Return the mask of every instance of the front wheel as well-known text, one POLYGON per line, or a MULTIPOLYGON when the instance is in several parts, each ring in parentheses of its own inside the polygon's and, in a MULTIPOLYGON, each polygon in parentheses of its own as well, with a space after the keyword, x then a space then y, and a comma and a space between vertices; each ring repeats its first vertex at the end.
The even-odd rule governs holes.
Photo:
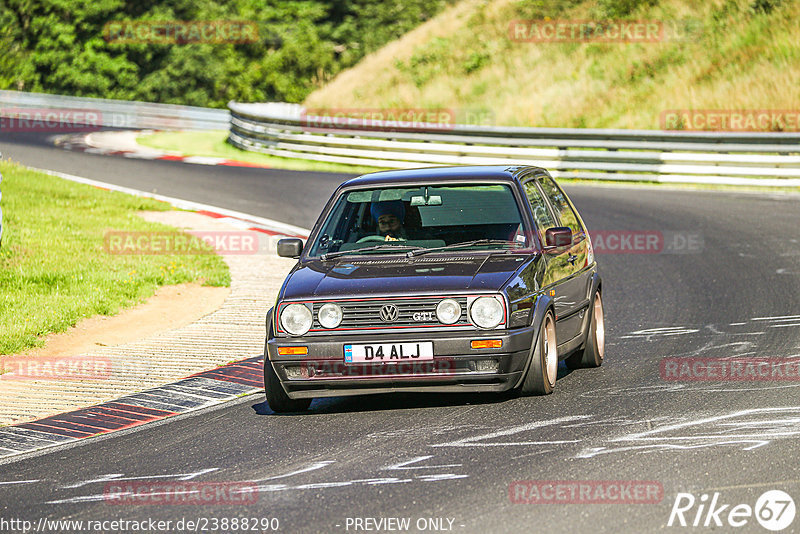
POLYGON ((264 368, 264 378, 266 399, 271 409, 276 413, 299 412, 307 410, 311 402, 311 399, 292 399, 286 394, 274 369, 267 355, 265 353, 264 368))
POLYGON ((280 380, 275 371, 270 361, 267 348, 267 343, 273 336, 272 323, 273 319, 271 315, 274 310, 270 310, 267 315, 267 338, 265 342, 264 359, 264 380, 266 399, 269 406, 275 413, 300 412, 307 410, 310 404, 312 399, 293 399, 289 398, 282 386, 280 380))
POLYGON ((568 357, 565 361, 567 367, 571 369, 586 368, 594 368, 602 365, 604 357, 605 336, 604 309, 600 291, 595 294, 587 339, 583 349, 577 351, 568 357))
POLYGON ((552 393, 555 385, 558 365, 557 344, 556 338, 555 323, 552 311, 548 310, 541 324, 527 374, 522 384, 521 391, 523 395, 543 395, 552 393))

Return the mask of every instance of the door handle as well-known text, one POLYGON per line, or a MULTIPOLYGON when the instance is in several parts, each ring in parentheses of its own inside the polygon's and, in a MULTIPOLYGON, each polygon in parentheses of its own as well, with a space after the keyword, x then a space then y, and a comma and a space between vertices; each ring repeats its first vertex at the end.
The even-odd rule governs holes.
POLYGON ((577 255, 570 255, 568 258, 568 260, 570 263, 574 265, 574 264, 577 259, 577 255))

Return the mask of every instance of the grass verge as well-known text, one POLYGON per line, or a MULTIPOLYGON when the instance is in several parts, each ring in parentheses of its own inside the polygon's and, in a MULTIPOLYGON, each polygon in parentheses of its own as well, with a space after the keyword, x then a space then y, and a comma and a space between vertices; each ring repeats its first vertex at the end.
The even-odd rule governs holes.
POLYGON ((160 132, 138 136, 137 141, 140 145, 164 151, 176 152, 188 156, 196 156, 217 157, 253 163, 279 169, 357 174, 372 172, 383 169, 364 166, 354 166, 335 163, 311 161, 298 159, 286 158, 242 150, 226 142, 229 131, 219 130, 218 131, 182 132, 160 132))
POLYGON ((170 226, 145 221, 136 215, 141 211, 165 211, 173 208, 162 202, 104 190, 54 177, 6 161, 0 163, 2 182, 3 237, 0 249, 0 285, 3 289, 0 299, 0 354, 12 354, 42 344, 48 334, 64 331, 82 318, 97 315, 113 315, 150 297, 159 286, 198 281, 211 286, 226 286, 230 284, 230 273, 222 258, 216 255, 116 255, 107 253, 104 247, 105 231, 175 231, 170 226))

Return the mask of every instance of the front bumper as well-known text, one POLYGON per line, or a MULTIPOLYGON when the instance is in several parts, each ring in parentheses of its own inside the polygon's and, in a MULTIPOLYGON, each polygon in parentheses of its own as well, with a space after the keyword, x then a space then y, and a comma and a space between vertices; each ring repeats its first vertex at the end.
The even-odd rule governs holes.
POLYGON ((314 336, 303 338, 274 338, 266 340, 267 354, 288 396, 294 399, 395 392, 500 392, 510 390, 518 384, 525 370, 534 338, 534 329, 529 327, 510 330, 488 331, 407 333, 377 336, 373 334, 314 336), (344 364, 344 345, 363 343, 395 343, 432 341, 434 346, 434 361, 402 363, 344 364), (485 349, 471 349, 471 340, 499 339, 503 342, 501 348, 485 349), (278 347, 307 347, 309 354, 302 356, 278 356, 278 347))

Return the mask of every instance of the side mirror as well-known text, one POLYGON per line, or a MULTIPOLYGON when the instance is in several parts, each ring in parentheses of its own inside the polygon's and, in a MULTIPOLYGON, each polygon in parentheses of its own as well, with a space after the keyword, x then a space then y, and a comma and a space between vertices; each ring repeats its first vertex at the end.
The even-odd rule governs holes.
POLYGON ((299 258, 303 250, 304 244, 302 240, 298 238, 286 238, 278 240, 277 251, 279 257, 295 258, 299 258))
POLYGON ((546 248, 554 247, 552 248, 559 247, 570 246, 573 242, 572 230, 568 227, 553 227, 547 229, 545 233, 546 248))

